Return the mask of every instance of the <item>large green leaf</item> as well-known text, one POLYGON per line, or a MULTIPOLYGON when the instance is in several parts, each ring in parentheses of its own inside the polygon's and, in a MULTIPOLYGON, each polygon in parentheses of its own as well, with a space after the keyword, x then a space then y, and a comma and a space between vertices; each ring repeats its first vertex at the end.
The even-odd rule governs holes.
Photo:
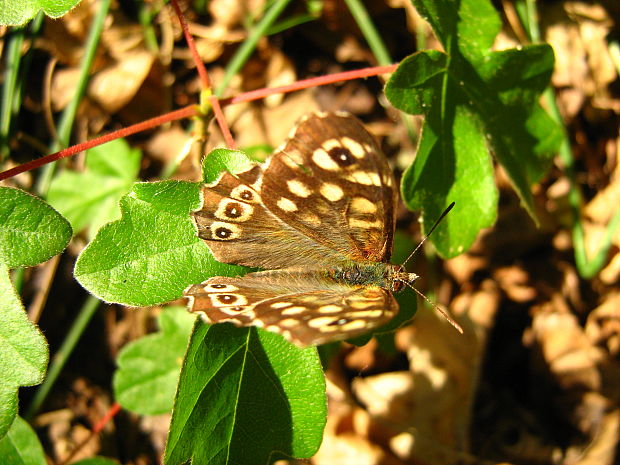
POLYGON ((456 206, 431 238, 443 256, 455 256, 468 248, 482 228, 492 225, 496 217, 498 195, 494 183, 491 153, 502 164, 528 212, 535 219, 530 187, 544 175, 560 143, 560 130, 538 104, 538 98, 548 83, 553 69, 553 53, 549 45, 536 45, 493 53, 490 48, 501 24, 498 16, 489 0, 462 0, 456 3, 448 0, 414 0, 415 6, 428 21, 444 46, 445 52, 426 51, 415 54, 403 61, 386 86, 386 95, 392 104, 405 112, 425 115, 425 122, 415 161, 405 172, 401 186, 403 199, 411 209, 423 209, 423 227, 426 232, 448 204, 455 200, 456 206))
POLYGON ((75 172, 66 170, 52 180, 47 197, 48 202, 68 219, 72 226, 74 231, 78 232, 88 226, 92 237, 102 225, 120 217, 119 201, 130 189, 135 180, 139 170, 141 155, 139 150, 133 149, 122 139, 117 139, 87 151, 84 172, 75 172))
POLYGON ((198 321, 184 362, 165 454, 165 463, 171 465, 181 464, 191 459, 196 464, 266 464, 278 457, 311 457, 319 447, 326 418, 325 381, 316 348, 301 349, 285 341, 281 336, 252 328, 237 328, 228 324, 206 325, 198 321))
POLYGON ((0 187, 0 263, 4 263, 10 268, 36 265, 59 253, 67 246, 72 234, 71 226, 61 215, 42 200, 19 189, 0 187))
POLYGON ((171 307, 163 311, 158 320, 160 329, 158 333, 146 336, 125 346, 120 353, 117 360, 119 368, 115 373, 113 383, 115 396, 117 400, 124 408, 140 414, 149 415, 155 415, 170 412, 173 406, 174 396, 179 377, 181 366, 196 315, 189 314, 185 308, 171 307))

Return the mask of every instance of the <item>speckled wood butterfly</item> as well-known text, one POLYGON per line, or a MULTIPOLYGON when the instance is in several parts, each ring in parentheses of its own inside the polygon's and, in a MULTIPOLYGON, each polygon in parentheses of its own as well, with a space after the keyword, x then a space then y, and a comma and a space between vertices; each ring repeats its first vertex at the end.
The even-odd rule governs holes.
POLYGON ((215 182, 202 188, 203 206, 193 213, 199 237, 204 239, 217 261, 267 269, 240 277, 213 277, 186 290, 191 311, 199 313, 207 323, 231 322, 239 326, 256 326, 282 334, 286 339, 300 346, 322 344, 330 341, 354 337, 386 323, 398 313, 399 307, 393 295, 418 278, 416 274, 406 272, 403 266, 388 263, 392 249, 395 226, 395 209, 398 199, 397 185, 387 161, 374 139, 355 117, 343 113, 320 113, 302 119, 288 140, 262 165, 256 164, 246 171, 235 175, 226 172, 215 182))

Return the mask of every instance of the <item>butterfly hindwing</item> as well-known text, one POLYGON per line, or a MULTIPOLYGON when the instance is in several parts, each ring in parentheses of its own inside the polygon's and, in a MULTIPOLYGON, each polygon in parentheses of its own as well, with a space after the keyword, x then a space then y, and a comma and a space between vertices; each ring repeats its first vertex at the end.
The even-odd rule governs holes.
POLYGON ((320 271, 283 270, 252 273, 239 278, 213 277, 201 284, 190 286, 185 293, 191 297, 190 310, 201 314, 208 323, 228 322, 241 326, 257 326, 281 334, 290 341, 301 346, 321 344, 331 340, 337 340, 354 337, 386 323, 398 312, 398 305, 390 292, 377 286, 353 286, 329 282, 320 271))

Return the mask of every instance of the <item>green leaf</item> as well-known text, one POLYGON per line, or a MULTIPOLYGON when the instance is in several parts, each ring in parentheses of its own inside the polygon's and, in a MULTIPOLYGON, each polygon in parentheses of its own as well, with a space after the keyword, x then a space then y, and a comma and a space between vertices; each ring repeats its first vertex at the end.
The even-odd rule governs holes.
POLYGON ((160 332, 146 336, 125 346, 119 354, 117 361, 119 367, 114 376, 113 384, 116 399, 124 408, 143 415, 154 415, 171 412, 182 363, 194 322, 196 317, 187 312, 184 307, 170 307, 163 311, 158 319, 160 332))
POLYGON ((215 149, 207 155, 203 161, 202 168, 204 183, 211 183, 217 180, 222 172, 227 171, 233 173, 239 173, 247 170, 256 164, 244 153, 240 151, 228 149, 215 149))
POLYGON ((46 465, 47 463, 42 446, 36 434, 27 422, 20 417, 16 417, 11 428, 6 436, 0 440, 0 455, 3 465, 46 465))
POLYGON ((90 292, 102 300, 138 306, 153 305, 178 298, 189 284, 202 282, 209 276, 242 274, 243 268, 222 264, 214 260, 206 244, 196 236, 196 230, 189 213, 200 206, 199 184, 176 181, 164 181, 155 183, 136 183, 128 194, 121 199, 121 219, 102 227, 95 238, 83 251, 78 258, 74 273, 77 280, 90 292))
POLYGON ((17 391, 20 386, 28 386, 39 384, 44 378, 49 356, 47 344, 44 337, 35 325, 29 320, 10 280, 8 268, 0 263, 0 328, 0 371, 3 375, 0 379, 0 437, 5 435, 17 413, 17 391))
POLYGON ((285 341, 281 336, 252 328, 237 328, 229 324, 207 325, 197 322, 183 366, 165 453, 165 463, 171 465, 181 464, 191 459, 195 464, 265 464, 278 457, 311 457, 319 447, 326 418, 325 382, 316 348, 301 349, 285 341))
POLYGON ((42 200, 18 189, 4 187, 0 187, 0 263, 4 263, 10 268, 36 265, 59 253, 67 246, 72 234, 70 225, 61 215, 42 200))
POLYGON ((68 219, 72 226, 74 231, 78 232, 88 226, 92 237, 101 226, 120 217, 119 201, 130 189, 138 174, 140 164, 141 154, 139 150, 131 148, 125 140, 117 139, 87 151, 85 168, 83 172, 75 172, 66 170, 52 180, 47 198, 50 204, 68 219))
POLYGON ((531 188, 545 173, 560 143, 560 130, 538 104, 538 98, 548 83, 553 69, 553 54, 549 45, 537 45, 491 53, 490 48, 501 24, 498 16, 489 0, 463 0, 457 4, 447 0, 414 0, 415 6, 429 22, 447 52, 426 51, 415 54, 403 61, 386 86, 386 95, 394 106, 408 113, 426 115, 425 122, 415 161, 405 172, 401 185, 402 197, 410 209, 423 209, 423 230, 427 231, 448 205, 454 200, 456 206, 431 237, 441 255, 451 257, 461 253, 469 247, 481 229, 492 225, 496 218, 498 195, 493 178, 492 153, 503 166, 528 213, 535 219, 531 188))
POLYGON ((42 9, 46 15, 52 18, 57 18, 62 16, 78 4, 80 0, 3 0, 1 4, 0 13, 0 24, 14 26, 21 25, 32 19, 42 9))

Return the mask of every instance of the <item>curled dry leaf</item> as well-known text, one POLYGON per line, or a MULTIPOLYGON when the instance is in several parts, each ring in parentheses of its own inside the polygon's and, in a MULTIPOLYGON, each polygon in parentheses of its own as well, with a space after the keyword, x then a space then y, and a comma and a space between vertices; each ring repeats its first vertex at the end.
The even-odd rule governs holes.
POLYGON ((596 366, 601 354, 591 343, 580 326, 575 316, 569 313, 553 311, 554 305, 546 304, 534 310, 534 316, 532 324, 532 330, 535 343, 539 348, 543 359, 558 384, 565 389, 577 386, 583 386, 593 390, 599 390, 601 385, 600 377, 596 366))

